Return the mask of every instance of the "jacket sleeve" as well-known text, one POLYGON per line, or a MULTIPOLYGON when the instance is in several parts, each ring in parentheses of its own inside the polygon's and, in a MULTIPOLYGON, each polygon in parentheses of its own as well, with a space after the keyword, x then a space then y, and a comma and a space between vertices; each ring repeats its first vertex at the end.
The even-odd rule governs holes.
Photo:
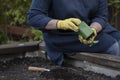
POLYGON ((97 22, 101 24, 103 28, 105 27, 107 22, 108 22, 108 11, 107 0, 97 0, 99 1, 98 6, 98 8, 94 18, 93 17, 92 22, 97 22))
POLYGON ((45 27, 52 18, 48 17, 48 11, 50 4, 50 0, 32 0, 32 3, 30 8, 27 14, 28 24, 29 24, 34 27, 41 30, 45 30, 45 27))

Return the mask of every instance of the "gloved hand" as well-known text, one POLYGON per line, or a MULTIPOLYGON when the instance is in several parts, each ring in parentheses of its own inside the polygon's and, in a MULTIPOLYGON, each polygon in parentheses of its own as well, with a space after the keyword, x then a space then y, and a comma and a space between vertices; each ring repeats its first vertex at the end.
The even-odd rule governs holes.
POLYGON ((98 43, 98 41, 94 41, 94 40, 97 35, 97 33, 95 29, 94 28, 90 28, 93 30, 94 34, 88 39, 87 40, 85 39, 80 35, 79 34, 79 39, 81 43, 90 45, 90 46, 95 43, 98 43))
POLYGON ((62 20, 58 20, 57 25, 58 30, 59 29, 68 30, 68 29, 72 30, 76 32, 78 31, 78 27, 77 27, 81 22, 82 21, 76 18, 70 18, 68 19, 62 20))

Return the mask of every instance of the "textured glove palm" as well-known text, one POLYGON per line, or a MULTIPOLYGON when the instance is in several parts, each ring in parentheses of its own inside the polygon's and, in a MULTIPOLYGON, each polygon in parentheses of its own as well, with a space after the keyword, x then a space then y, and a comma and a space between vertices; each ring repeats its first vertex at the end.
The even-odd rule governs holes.
POLYGON ((88 40, 84 39, 81 35, 79 35, 79 39, 81 43, 90 45, 90 46, 94 43, 95 43, 99 42, 97 41, 94 42, 94 40, 97 35, 97 33, 95 29, 94 28, 90 28, 92 29, 94 33, 88 40))
POLYGON ((77 27, 81 22, 82 21, 76 18, 68 18, 70 19, 60 20, 57 22, 57 28, 59 29, 68 30, 68 29, 72 30, 76 32, 78 31, 78 27, 77 27))

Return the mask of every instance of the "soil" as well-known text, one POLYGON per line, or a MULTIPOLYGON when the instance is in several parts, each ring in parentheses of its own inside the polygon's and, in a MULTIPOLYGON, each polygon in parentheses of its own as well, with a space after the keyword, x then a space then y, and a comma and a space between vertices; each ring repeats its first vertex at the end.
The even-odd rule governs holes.
POLYGON ((67 63, 62 66, 58 66, 52 63, 51 62, 40 57, 35 57, 29 58, 31 57, 27 57, 23 58, 14 58, 13 60, 3 61, 0 62, 0 80, 120 80, 120 76, 116 77, 117 78, 112 78, 108 76, 102 75, 104 74, 99 74, 88 71, 84 71, 83 69, 75 67, 71 65, 68 65, 67 63), (28 68, 30 66, 43 67, 49 69, 51 70, 48 72, 37 72, 29 71, 28 68))

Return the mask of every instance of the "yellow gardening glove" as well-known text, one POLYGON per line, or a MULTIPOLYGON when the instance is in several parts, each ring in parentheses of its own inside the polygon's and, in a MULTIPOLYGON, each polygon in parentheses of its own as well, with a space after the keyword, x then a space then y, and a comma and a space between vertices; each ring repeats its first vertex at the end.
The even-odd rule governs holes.
POLYGON ((87 40, 85 39, 80 35, 79 34, 79 39, 81 43, 90 45, 90 46, 94 43, 95 43, 99 42, 97 41, 94 42, 94 40, 97 35, 97 33, 95 29, 94 28, 90 28, 93 30, 94 34, 88 39, 87 40))
POLYGON ((68 29, 72 30, 76 32, 78 31, 78 27, 77 27, 81 22, 82 21, 76 18, 70 18, 68 19, 62 20, 58 20, 57 25, 58 30, 59 29, 68 30, 68 29))

